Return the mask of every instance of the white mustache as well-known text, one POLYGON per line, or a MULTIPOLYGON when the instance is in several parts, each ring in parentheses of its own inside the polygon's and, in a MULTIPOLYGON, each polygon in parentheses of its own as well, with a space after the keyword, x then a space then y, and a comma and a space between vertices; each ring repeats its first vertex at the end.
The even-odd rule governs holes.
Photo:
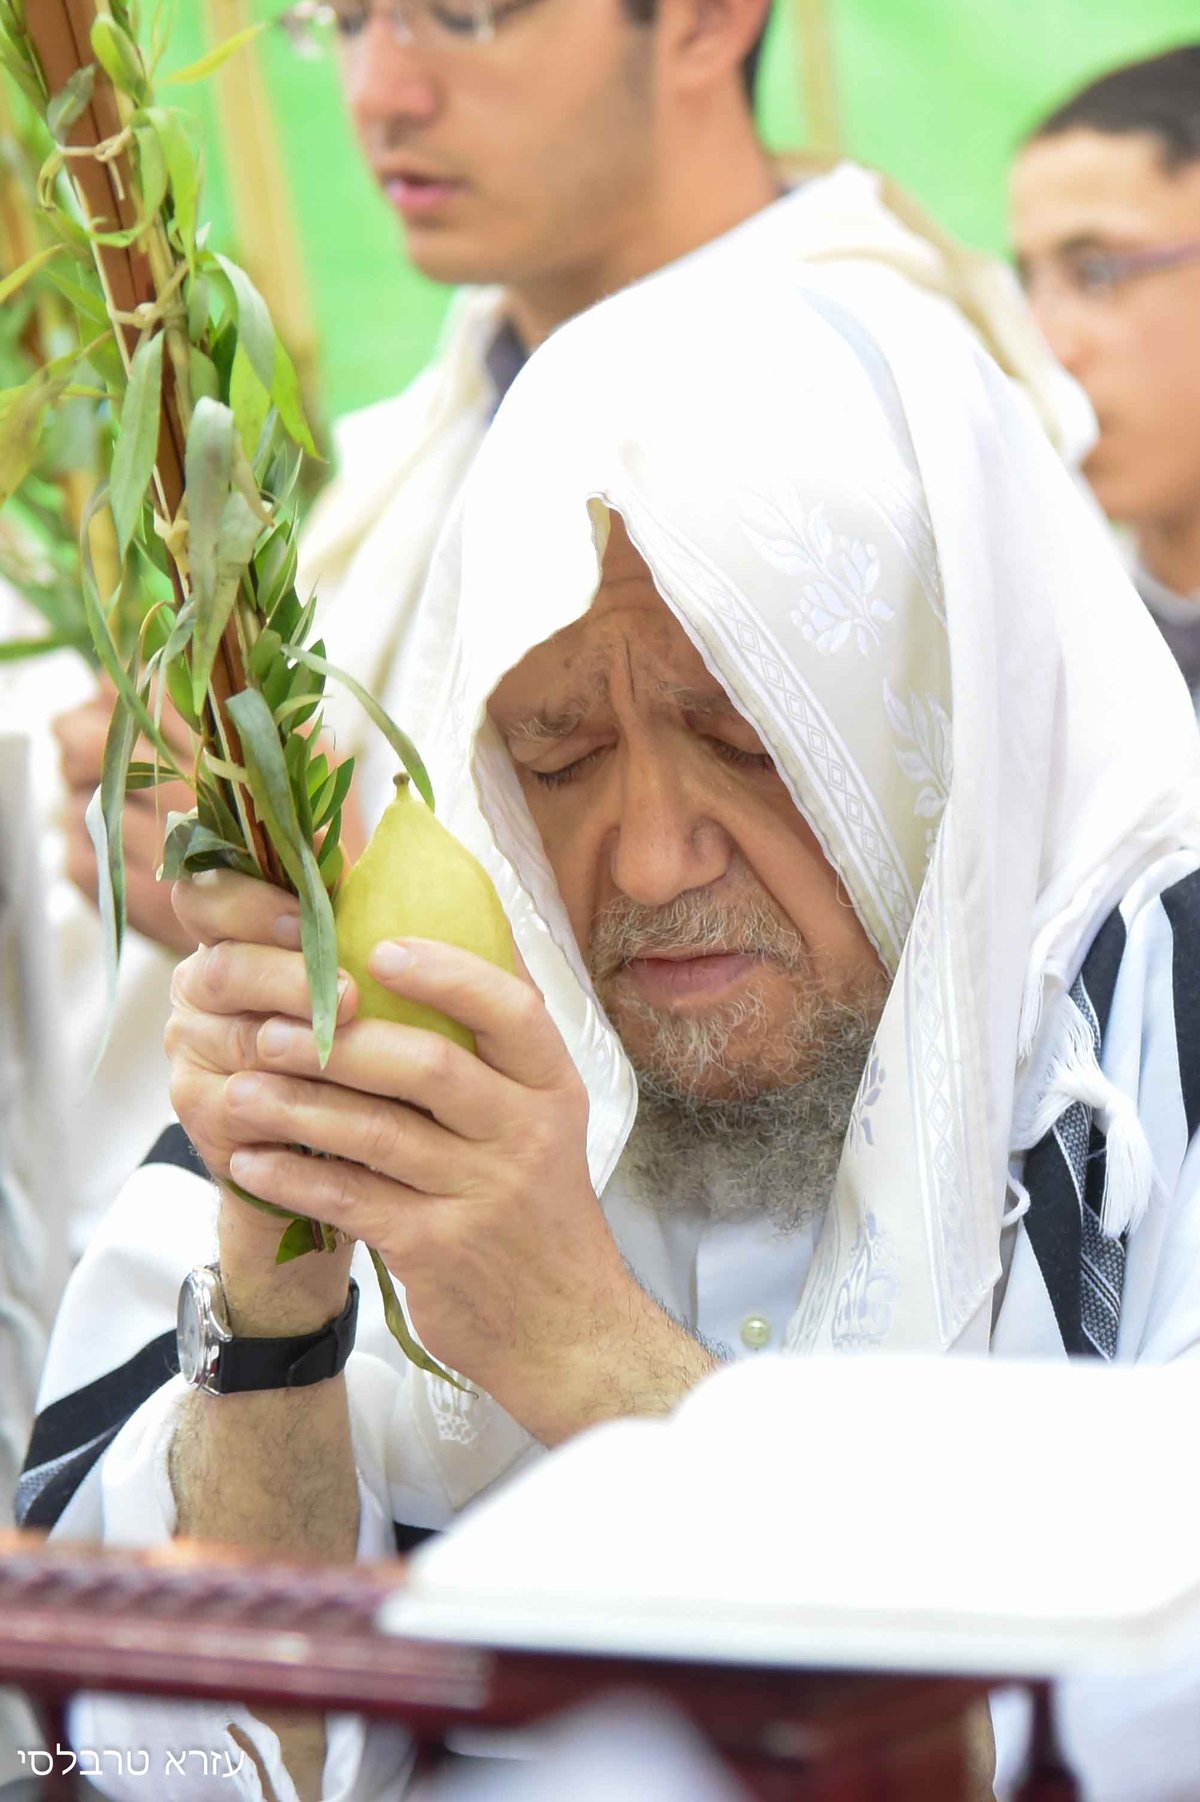
POLYGON ((701 891, 685 891, 665 907, 652 908, 621 898, 609 904, 594 920, 589 946, 589 964, 594 980, 603 981, 633 958, 675 951, 690 951, 698 954, 741 953, 766 957, 789 970, 802 969, 811 960, 799 931, 779 918, 761 895, 749 894, 744 901, 708 895, 701 891))

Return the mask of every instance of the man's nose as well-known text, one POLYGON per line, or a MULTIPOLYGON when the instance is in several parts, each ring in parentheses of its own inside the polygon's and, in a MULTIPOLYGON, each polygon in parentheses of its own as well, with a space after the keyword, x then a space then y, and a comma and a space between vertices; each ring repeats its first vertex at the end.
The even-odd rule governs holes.
POLYGON ((369 151, 391 148, 390 139, 402 133, 405 125, 429 123, 439 108, 438 88, 420 48, 409 38, 398 35, 390 22, 374 12, 343 63, 343 83, 352 115, 369 151))
POLYGON ((668 757, 632 762, 619 789, 619 814, 612 828, 610 874, 619 892, 644 906, 665 906, 683 892, 715 883, 728 872, 734 849, 726 831, 705 809, 703 796, 697 796, 668 757))

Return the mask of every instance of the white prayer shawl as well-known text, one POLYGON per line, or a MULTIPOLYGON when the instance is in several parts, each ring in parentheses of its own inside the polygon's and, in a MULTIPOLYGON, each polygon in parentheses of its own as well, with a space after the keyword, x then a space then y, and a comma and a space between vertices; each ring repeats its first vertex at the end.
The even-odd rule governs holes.
MULTIPOLYGON (((590 1165, 598 1189, 607 1184, 635 1114, 633 1073, 597 1004, 508 756, 484 712, 489 693, 526 652, 582 616, 595 594, 609 508, 619 510, 661 593, 710 669, 761 734, 894 979, 853 1117, 828 1218, 788 1336, 788 1347, 987 1348, 1010 1161, 1030 1141, 1013 1123, 1048 1122, 1082 1093, 1123 1133, 1105 1216, 1110 1231, 1136 1224, 1149 1198, 1151 1176, 1136 1118, 1050 1003, 1070 984, 1096 927, 1139 877, 1146 893, 1200 861, 1200 741, 1185 688, 1098 525, 1051 451, 1028 406, 951 314, 885 269, 804 265, 779 208, 560 330, 516 381, 467 484, 459 545, 445 547, 460 618, 440 760, 469 739, 483 832, 471 804, 449 804, 447 823, 469 835, 498 882, 522 952, 546 992, 590 1091, 590 1165)), ((611 1191, 605 1198, 628 1261, 654 1290, 659 1227, 611 1191)))
MULTIPOLYGON (((504 293, 494 288, 463 292, 454 306, 435 362, 403 395, 350 416, 336 432, 339 473, 318 502, 304 533, 300 569, 301 591, 317 590, 330 657, 369 687, 422 747, 439 718, 444 696, 435 676, 446 662, 454 627, 455 597, 452 584, 425 585, 433 550, 489 425, 497 401, 486 359, 504 315, 504 293)), ((951 301, 1005 368, 1021 381, 1068 462, 1084 454, 1094 432, 1088 402, 1054 361, 1035 328, 1010 271, 996 260, 967 252, 941 233, 876 172, 844 164, 805 180, 765 215, 796 256, 821 262, 865 259, 896 270, 917 287, 951 301)), ((358 752, 367 816, 372 823, 391 795, 391 757, 353 703, 333 687, 326 713, 342 747, 358 752)), ((754 328, 750 311, 735 320, 738 335, 754 328)), ((707 356, 722 354, 720 343, 707 347, 707 356)))

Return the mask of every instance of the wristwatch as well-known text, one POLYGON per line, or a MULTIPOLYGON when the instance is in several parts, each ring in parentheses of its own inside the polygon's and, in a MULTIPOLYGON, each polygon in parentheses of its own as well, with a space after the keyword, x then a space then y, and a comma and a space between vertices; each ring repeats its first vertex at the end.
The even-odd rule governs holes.
POLYGON ((343 1369, 354 1343, 359 1297, 358 1284, 351 1278, 346 1306, 340 1316, 313 1334, 282 1338, 236 1337, 231 1330, 219 1268, 215 1265, 197 1267, 186 1276, 180 1291, 177 1321, 177 1346, 180 1373, 190 1386, 218 1395, 308 1386, 334 1377, 343 1369))

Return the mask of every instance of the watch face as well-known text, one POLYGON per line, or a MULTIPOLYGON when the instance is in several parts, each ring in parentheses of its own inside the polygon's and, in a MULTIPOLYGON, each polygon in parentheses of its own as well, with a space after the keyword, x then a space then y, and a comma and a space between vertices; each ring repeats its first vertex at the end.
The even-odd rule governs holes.
POLYGON ((204 1370, 204 1347, 201 1315, 194 1274, 189 1274, 181 1289, 179 1301, 177 1325, 177 1342, 180 1372, 186 1382, 193 1385, 204 1370))
POLYGON ((192 1271, 185 1280, 180 1293, 177 1320, 177 1345, 180 1373, 189 1384, 215 1391, 221 1348, 230 1338, 218 1271, 209 1267, 202 1267, 192 1271))

